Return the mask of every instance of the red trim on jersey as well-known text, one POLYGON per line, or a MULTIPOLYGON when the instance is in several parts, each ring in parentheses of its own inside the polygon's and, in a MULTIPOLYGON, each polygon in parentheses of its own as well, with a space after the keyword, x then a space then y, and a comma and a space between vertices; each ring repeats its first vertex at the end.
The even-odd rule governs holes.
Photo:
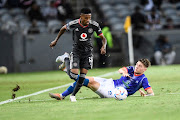
POLYGON ((126 69, 128 73, 128 69, 125 67, 122 68, 126 68, 126 69))
POLYGON ((145 91, 149 89, 151 89, 151 87, 146 88, 144 89, 145 91))
POLYGON ((97 36, 103 35, 103 33, 102 33, 97 36))
POLYGON ((80 26, 84 28, 88 27, 89 23, 87 26, 83 26, 80 22, 80 18, 78 21, 78 22, 80 26))
POLYGON ((134 72, 134 76, 139 76, 140 76, 144 74, 138 74, 136 75, 134 72))

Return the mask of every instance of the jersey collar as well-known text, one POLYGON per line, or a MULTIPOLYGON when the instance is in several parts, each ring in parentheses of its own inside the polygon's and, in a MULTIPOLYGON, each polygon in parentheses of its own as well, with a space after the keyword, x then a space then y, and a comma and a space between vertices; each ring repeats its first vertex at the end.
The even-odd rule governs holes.
POLYGON ((140 74, 136 75, 134 72, 134 76, 140 76, 144 74, 140 74))
POLYGON ((80 26, 84 28, 88 27, 88 24, 87 26, 83 26, 80 22, 80 18, 78 21, 78 22, 80 26))

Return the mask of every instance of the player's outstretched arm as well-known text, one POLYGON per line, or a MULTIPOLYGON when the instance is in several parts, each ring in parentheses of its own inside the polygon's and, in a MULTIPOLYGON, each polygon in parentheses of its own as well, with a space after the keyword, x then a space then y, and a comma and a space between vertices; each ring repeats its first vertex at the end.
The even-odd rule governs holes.
POLYGON ((124 67, 122 68, 121 68, 117 71, 125 77, 130 77, 126 68, 124 67))
POLYGON ((52 41, 49 46, 52 48, 53 47, 54 47, 61 36, 63 33, 64 35, 64 33, 66 30, 66 25, 64 25, 60 30, 56 38, 54 38, 56 39, 52 41))
POLYGON ((146 96, 154 96, 154 92, 153 92, 152 88, 149 89, 145 92, 147 92, 146 96))
POLYGON ((107 41, 103 34, 101 36, 100 34, 100 39, 101 37, 102 41, 101 54, 106 54, 106 49, 107 41))
POLYGON ((146 94, 141 90, 139 90, 139 91, 142 97, 143 96, 154 96, 154 93, 151 87, 150 90, 149 88, 146 92, 148 93, 146 94))

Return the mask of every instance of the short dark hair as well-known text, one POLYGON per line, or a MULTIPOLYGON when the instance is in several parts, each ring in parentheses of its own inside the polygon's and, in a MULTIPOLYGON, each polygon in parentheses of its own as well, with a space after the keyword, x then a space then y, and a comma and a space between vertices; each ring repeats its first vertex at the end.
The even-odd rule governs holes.
POLYGON ((144 58, 139 60, 137 60, 144 64, 144 65, 147 69, 151 64, 151 63, 148 59, 144 58))
POLYGON ((141 8, 137 5, 137 7, 136 5, 134 9, 137 13, 138 10, 139 12, 141 8))
POLYGON ((88 8, 82 8, 81 10, 81 14, 90 14, 91 12, 92 11, 88 8))

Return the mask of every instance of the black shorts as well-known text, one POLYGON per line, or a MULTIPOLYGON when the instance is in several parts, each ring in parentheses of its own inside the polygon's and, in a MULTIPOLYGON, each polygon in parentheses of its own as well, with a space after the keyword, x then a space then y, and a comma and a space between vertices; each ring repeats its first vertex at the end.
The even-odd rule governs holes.
POLYGON ((70 57, 70 69, 79 69, 84 68, 88 70, 88 69, 92 69, 93 65, 93 54, 92 53, 84 54, 80 54, 71 52, 70 57))

